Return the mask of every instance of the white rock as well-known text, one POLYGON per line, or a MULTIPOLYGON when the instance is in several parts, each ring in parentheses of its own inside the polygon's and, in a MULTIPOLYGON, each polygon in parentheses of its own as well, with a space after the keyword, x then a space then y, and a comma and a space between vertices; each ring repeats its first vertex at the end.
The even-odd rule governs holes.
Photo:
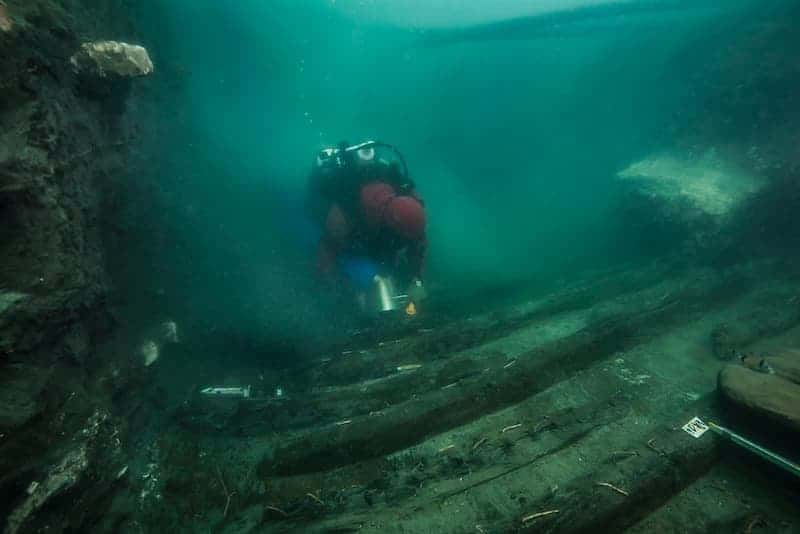
POLYGON ((153 72, 154 67, 147 50, 141 46, 112 41, 84 42, 79 51, 72 56, 70 60, 75 71, 80 74, 100 78, 132 78, 149 75, 153 72))
POLYGON ((733 212, 742 202, 760 189, 763 183, 761 178, 746 172, 727 161, 713 149, 698 157, 675 154, 662 154, 654 155, 633 164, 618 174, 620 179, 633 182, 634 187, 642 194, 655 198, 666 204, 675 204, 686 205, 714 218, 723 218, 733 212))
POLYGON ((13 28, 13 24, 12 20, 9 15, 7 7, 4 2, 0 1, 0 31, 5 32, 10 32, 13 28))

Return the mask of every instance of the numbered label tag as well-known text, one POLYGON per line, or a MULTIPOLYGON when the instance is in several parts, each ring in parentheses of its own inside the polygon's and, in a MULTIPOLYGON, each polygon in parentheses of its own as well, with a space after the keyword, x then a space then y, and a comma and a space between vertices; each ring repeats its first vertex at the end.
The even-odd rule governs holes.
POLYGON ((709 428, 699 417, 695 417, 692 419, 682 427, 683 430, 695 438, 700 438, 709 428))

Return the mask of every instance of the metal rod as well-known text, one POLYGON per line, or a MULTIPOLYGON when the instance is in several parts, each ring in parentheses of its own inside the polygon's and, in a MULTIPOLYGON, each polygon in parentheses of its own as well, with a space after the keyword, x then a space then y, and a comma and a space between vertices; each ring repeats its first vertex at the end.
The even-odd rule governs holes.
POLYGON ((731 440, 734 443, 748 450, 779 467, 796 476, 800 477, 800 465, 797 464, 757 444, 726 428, 709 421, 708 426, 716 433, 731 440))

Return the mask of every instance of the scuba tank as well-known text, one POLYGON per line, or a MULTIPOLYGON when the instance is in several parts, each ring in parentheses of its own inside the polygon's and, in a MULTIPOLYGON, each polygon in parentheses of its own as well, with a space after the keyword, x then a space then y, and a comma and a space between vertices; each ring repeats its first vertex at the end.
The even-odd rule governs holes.
POLYGON ((392 185, 397 186, 399 195, 414 189, 414 185, 409 176, 408 168, 404 157, 400 151, 392 145, 379 141, 369 140, 358 144, 350 145, 346 142, 342 142, 335 148, 329 147, 322 150, 318 153, 315 163, 315 170, 328 174, 341 176, 347 174, 347 171, 355 168, 362 164, 384 163, 397 168, 397 183, 392 185), (389 162, 378 158, 378 152, 381 148, 391 153, 393 162, 389 162))

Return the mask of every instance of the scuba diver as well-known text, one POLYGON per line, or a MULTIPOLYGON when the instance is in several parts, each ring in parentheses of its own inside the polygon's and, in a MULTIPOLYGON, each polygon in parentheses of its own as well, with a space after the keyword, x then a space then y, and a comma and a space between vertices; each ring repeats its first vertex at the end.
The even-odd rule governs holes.
POLYGON ((427 297, 423 281, 423 269, 427 249, 425 208, 408 174, 405 161, 399 151, 391 145, 375 141, 369 141, 351 146, 344 141, 335 148, 324 148, 315 159, 309 178, 307 204, 313 220, 323 231, 318 250, 317 267, 320 274, 339 289, 354 295, 361 310, 391 311, 405 306, 406 315, 415 315, 418 304, 427 297), (405 294, 396 294, 395 288, 408 288, 405 294))

